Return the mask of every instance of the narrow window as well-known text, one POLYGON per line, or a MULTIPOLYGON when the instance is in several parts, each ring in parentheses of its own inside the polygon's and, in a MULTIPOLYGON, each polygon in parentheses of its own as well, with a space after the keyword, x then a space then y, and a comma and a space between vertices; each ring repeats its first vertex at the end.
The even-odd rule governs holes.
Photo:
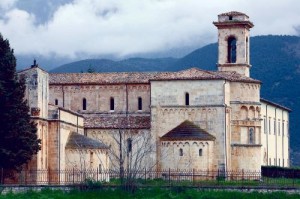
POLYGON ((271 158, 269 158, 269 165, 273 165, 271 163, 271 158))
POLYGON ((287 137, 289 137, 289 123, 287 121, 287 126, 286 124, 287 128, 286 133, 287 137))
POLYGON ((102 171, 102 166, 103 165, 99 164, 99 173, 103 172, 102 171))
POLYGON ((142 98, 140 97, 138 97, 138 110, 142 110, 142 98))
POLYGON ((280 126, 280 121, 278 121, 278 134, 280 137, 280 129, 281 131, 280 126))
POLYGON ((90 152, 90 167, 92 168, 93 167, 93 163, 94 159, 93 156, 93 152, 90 152))
POLYGON ((276 135, 276 120, 274 118, 274 135, 276 135))
POLYGON ((284 136, 284 128, 285 124, 284 126, 284 121, 282 121, 282 136, 284 136))
POLYGON ((228 63, 235 63, 236 61, 236 39, 233 37, 229 37, 228 42, 228 63))
POLYGON ((115 109, 114 104, 114 98, 112 96, 110 99, 110 110, 113 111, 114 111, 114 107, 115 109))
POLYGON ((229 20, 232 20, 233 18, 233 16, 229 16, 229 20))
POLYGON ((264 134, 266 134, 267 130, 266 117, 264 117, 264 134))
POLYGON ((269 118, 269 126, 268 124, 269 128, 268 131, 269 129, 269 134, 271 134, 271 118, 269 118))
POLYGON ((199 149, 199 156, 202 156, 202 149, 199 149))
POLYGON ((181 147, 179 150, 179 156, 183 156, 183 149, 181 147))
POLYGON ((129 154, 132 150, 132 140, 133 139, 129 138, 127 140, 127 150, 129 154))
POLYGON ((55 99, 55 105, 58 105, 58 99, 55 99))
POLYGON ((249 46, 248 37, 246 37, 246 63, 248 63, 248 59, 249 55, 248 56, 249 52, 249 46))
POLYGON ((280 166, 280 157, 278 161, 278 166, 280 166))
POLYGON ((185 105, 188 106, 189 104, 189 93, 186 93, 185 96, 185 105))
POLYGON ((83 98, 82 103, 82 109, 85 110, 86 110, 87 105, 86 98, 83 98))
POLYGON ((250 127, 252 128, 249 128, 249 144, 254 144, 254 128, 250 127))

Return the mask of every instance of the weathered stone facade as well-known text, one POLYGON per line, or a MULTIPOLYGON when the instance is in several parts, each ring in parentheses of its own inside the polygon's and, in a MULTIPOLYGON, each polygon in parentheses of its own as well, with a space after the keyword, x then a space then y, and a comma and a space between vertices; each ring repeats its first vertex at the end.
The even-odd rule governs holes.
POLYGON ((124 167, 131 168, 130 160, 142 153, 147 155, 138 161, 145 167, 163 169, 238 170, 260 170, 261 165, 273 165, 273 158, 275 165, 289 166, 289 156, 288 117, 289 109, 278 105, 268 104, 260 99, 261 82, 250 77, 250 62, 249 58, 250 30, 253 26, 247 15, 237 12, 230 12, 219 15, 218 21, 213 23, 218 27, 218 42, 219 46, 218 59, 218 71, 206 71, 195 68, 176 72, 128 73, 100 73, 48 74, 37 67, 19 73, 27 73, 29 86, 26 95, 32 108, 32 115, 39 125, 39 137, 43 139, 42 148, 37 157, 38 168, 51 168, 56 169, 77 167, 82 167, 81 158, 85 156, 84 165, 90 168, 101 164, 105 168, 112 167, 116 162, 109 162, 106 147, 93 149, 91 144, 90 149, 68 148, 68 139, 73 132, 99 141, 109 147, 115 154, 120 155, 120 144, 117 140, 122 138, 122 152, 125 157, 124 167), (282 137, 279 132, 274 134, 266 133, 266 122, 274 118, 277 127, 282 130, 282 137), (179 132, 175 137, 166 136, 175 131, 179 132), (42 87, 35 88, 35 82, 42 82, 42 87), (95 153, 100 158, 96 162, 95 153), (153 144, 153 150, 147 149, 153 144), (48 107, 48 102, 54 104, 48 107))

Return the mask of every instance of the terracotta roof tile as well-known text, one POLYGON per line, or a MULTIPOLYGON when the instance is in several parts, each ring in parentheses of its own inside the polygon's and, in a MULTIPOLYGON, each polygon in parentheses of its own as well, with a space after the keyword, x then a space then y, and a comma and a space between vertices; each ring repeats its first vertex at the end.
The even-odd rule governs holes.
POLYGON ((85 114, 85 122, 84 124, 85 128, 112 129, 128 129, 126 128, 135 129, 150 129, 151 125, 150 119, 150 115, 132 115, 126 116, 126 114, 85 114))
POLYGON ((211 141, 215 140, 215 137, 210 134, 203 129, 197 126, 193 123, 187 120, 186 120, 176 127, 167 133, 163 136, 161 138, 162 141, 167 140, 211 140, 211 141))
POLYGON ((152 79, 153 81, 166 80, 207 80, 222 79, 230 81, 236 81, 247 82, 260 83, 260 81, 239 74, 235 72, 208 71, 207 71, 196 68, 191 68, 191 69, 174 72, 150 72, 146 73, 140 72, 131 72, 109 73, 74 73, 54 74, 50 74, 50 85, 58 85, 62 84, 66 85, 71 84, 109 84, 132 83, 149 83, 152 79))

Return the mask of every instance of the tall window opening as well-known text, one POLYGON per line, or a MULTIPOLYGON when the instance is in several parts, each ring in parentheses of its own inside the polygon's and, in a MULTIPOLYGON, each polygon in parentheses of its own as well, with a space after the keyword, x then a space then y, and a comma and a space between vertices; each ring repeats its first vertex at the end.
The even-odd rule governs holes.
POLYGON ((274 135, 276 135, 276 121, 274 117, 274 135))
POLYGON ((133 139, 129 138, 127 140, 127 151, 128 153, 132 152, 132 140, 133 139))
POLYGON ((199 149, 199 156, 202 156, 202 151, 203 153, 202 149, 199 149))
POLYGON ((282 135, 283 137, 285 133, 284 130, 284 121, 282 121, 282 135))
POLYGON ((86 110, 87 104, 86 98, 83 98, 82 103, 82 109, 85 110, 86 110))
POLYGON ((140 97, 138 97, 138 110, 142 110, 142 98, 140 97))
POLYGON ((254 144, 254 128, 252 127, 250 128, 249 129, 249 144, 254 144))
POLYGON ((190 105, 189 100, 189 93, 185 93, 185 105, 188 105, 186 106, 190 105))
POLYGON ((249 52, 249 46, 248 37, 246 37, 246 63, 248 63, 249 55, 248 56, 249 52))
POLYGON ((181 147, 179 150, 179 156, 183 156, 183 149, 181 147))
POLYGON ((278 134, 280 137, 280 132, 281 130, 280 125, 280 121, 278 121, 278 134))
POLYGON ((233 16, 229 16, 229 20, 233 20, 233 16))
POLYGON ((58 105, 58 99, 55 99, 55 105, 58 105))
POLYGON ((110 109, 112 112, 115 108, 115 104, 114 106, 115 101, 114 103, 114 99, 112 96, 110 99, 110 109))
POLYGON ((228 63, 235 63, 236 61, 236 38, 234 37, 229 37, 228 42, 228 63))

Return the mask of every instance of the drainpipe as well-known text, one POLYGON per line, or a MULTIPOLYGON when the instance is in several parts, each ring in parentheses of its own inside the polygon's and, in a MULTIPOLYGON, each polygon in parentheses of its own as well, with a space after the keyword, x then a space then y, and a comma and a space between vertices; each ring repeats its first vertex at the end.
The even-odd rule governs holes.
POLYGON ((58 109, 58 164, 59 178, 60 180, 60 160, 61 156, 60 143, 60 133, 61 135, 60 131, 61 127, 60 126, 61 117, 60 119, 60 109, 58 109))
POLYGON ((278 161, 277 152, 278 154, 277 147, 277 127, 276 129, 277 125, 277 106, 275 109, 275 121, 274 126, 275 140, 275 162, 276 160, 275 166, 277 166, 278 161))
POLYGON ((227 115, 226 111, 227 107, 225 100, 225 89, 226 79, 223 84, 223 90, 224 102, 223 104, 225 108, 224 109, 224 145, 225 149, 224 151, 225 165, 224 163, 225 168, 224 168, 226 172, 227 170, 227 128, 226 124, 227 120, 226 113, 227 115))
MULTIPOLYGON (((285 130, 281 131, 282 143, 282 159, 283 165, 282 163, 283 167, 285 166, 284 163, 284 140, 283 131, 285 130)), ((283 123, 284 119, 283 121, 284 118, 283 109, 282 110, 281 125, 280 124, 282 130, 284 128, 283 123)))
POLYGON ((268 141, 269 143, 268 136, 270 130, 269 127, 268 123, 269 125, 268 114, 268 104, 266 104, 266 124, 265 129, 267 129, 266 135, 267 149, 267 167, 269 164, 269 160, 268 145, 268 141))

